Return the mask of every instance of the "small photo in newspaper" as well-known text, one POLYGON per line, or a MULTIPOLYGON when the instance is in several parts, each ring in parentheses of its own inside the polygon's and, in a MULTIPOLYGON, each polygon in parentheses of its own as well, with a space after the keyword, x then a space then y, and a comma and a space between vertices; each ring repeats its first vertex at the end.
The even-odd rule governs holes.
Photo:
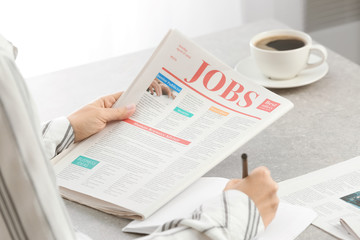
POLYGON ((158 73, 157 75, 150 85, 147 90, 151 95, 160 97, 163 96, 173 100, 176 98, 177 94, 179 94, 182 89, 182 88, 170 80, 162 74, 158 73))
POLYGON ((358 208, 360 208, 360 191, 358 191, 340 198, 341 199, 348 203, 349 203, 358 208))

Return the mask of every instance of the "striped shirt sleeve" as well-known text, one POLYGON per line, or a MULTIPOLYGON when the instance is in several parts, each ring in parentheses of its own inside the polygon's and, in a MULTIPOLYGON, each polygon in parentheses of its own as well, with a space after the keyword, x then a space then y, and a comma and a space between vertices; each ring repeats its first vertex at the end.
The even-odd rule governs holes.
POLYGON ((42 136, 46 155, 47 159, 51 159, 67 148, 70 144, 74 142, 74 132, 72 127, 69 121, 66 117, 61 117, 52 120, 42 125, 42 136))
POLYGON ((200 239, 206 240, 210 239, 219 240, 237 239, 246 240, 253 239, 258 233, 264 229, 264 225, 257 209, 255 205, 247 195, 235 190, 224 191, 223 194, 212 200, 203 204, 197 209, 193 213, 191 217, 182 219, 176 219, 166 223, 160 227, 152 234, 141 239, 141 240, 190 239, 200 239))
POLYGON ((40 127, 31 98, 23 78, 17 68, 14 61, 14 51, 12 45, 0 36, 0 133, 0 240, 19 240, 25 239, 34 240, 43 239, 50 240, 61 239, 72 240, 76 238, 55 182, 55 176, 45 154, 40 133, 40 127))

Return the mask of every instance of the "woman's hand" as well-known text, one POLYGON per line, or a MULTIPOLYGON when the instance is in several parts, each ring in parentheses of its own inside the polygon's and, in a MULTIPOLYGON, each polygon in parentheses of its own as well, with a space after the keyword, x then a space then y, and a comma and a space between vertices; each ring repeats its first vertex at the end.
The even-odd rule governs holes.
POLYGON ((257 207, 262 218, 264 223, 265 227, 270 223, 275 216, 278 207, 279 201, 277 194, 278 186, 276 182, 271 178, 270 171, 265 167, 259 167, 254 169, 249 176, 243 179, 233 179, 228 182, 224 190, 225 191, 231 189, 239 190, 248 195, 254 202, 257 207))
POLYGON ((116 108, 112 108, 113 105, 122 94, 121 92, 107 96, 102 97, 92 103, 85 106, 68 116, 68 119, 70 122, 74 131, 75 137, 75 142, 78 142, 104 129, 107 123, 113 121, 117 121, 129 118, 135 111, 136 108, 134 104, 129 105, 125 107, 116 108))

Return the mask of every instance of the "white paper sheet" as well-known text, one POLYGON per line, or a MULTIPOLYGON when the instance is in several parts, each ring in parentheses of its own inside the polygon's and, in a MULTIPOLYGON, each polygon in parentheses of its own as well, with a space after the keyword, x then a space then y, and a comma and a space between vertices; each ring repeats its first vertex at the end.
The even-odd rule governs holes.
POLYGON ((282 201, 279 205, 277 213, 273 221, 269 225, 264 232, 260 234, 256 239, 259 240, 289 240, 294 239, 302 232, 306 229, 317 216, 316 212, 311 209, 307 208, 286 203, 282 201))

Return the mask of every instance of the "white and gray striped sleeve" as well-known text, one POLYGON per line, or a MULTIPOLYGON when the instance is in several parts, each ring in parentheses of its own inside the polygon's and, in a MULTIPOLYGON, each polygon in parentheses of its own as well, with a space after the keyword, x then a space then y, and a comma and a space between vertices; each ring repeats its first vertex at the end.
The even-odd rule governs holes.
POLYGON ((228 190, 216 198, 202 205, 194 211, 191 217, 182 219, 176 219, 166 223, 160 227, 152 234, 140 239, 143 240, 190 239, 214 239, 218 240, 237 239, 246 240, 253 239, 258 233, 264 229, 264 226, 258 211, 255 205, 248 196, 239 191, 233 190, 228 190))
POLYGON ((47 159, 51 159, 64 150, 72 143, 74 142, 74 134, 73 129, 69 121, 66 117, 61 117, 52 120, 42 125, 42 134, 45 151, 47 159))
POLYGON ((12 45, 0 35, 0 142, 0 240, 14 240, 23 239, 36 240, 40 239, 55 240, 61 239, 72 240, 76 238, 64 205, 56 186, 55 177, 50 164, 46 157, 41 139, 38 117, 35 113, 35 108, 32 104, 31 98, 23 78, 17 68, 14 61, 14 51, 12 45))

